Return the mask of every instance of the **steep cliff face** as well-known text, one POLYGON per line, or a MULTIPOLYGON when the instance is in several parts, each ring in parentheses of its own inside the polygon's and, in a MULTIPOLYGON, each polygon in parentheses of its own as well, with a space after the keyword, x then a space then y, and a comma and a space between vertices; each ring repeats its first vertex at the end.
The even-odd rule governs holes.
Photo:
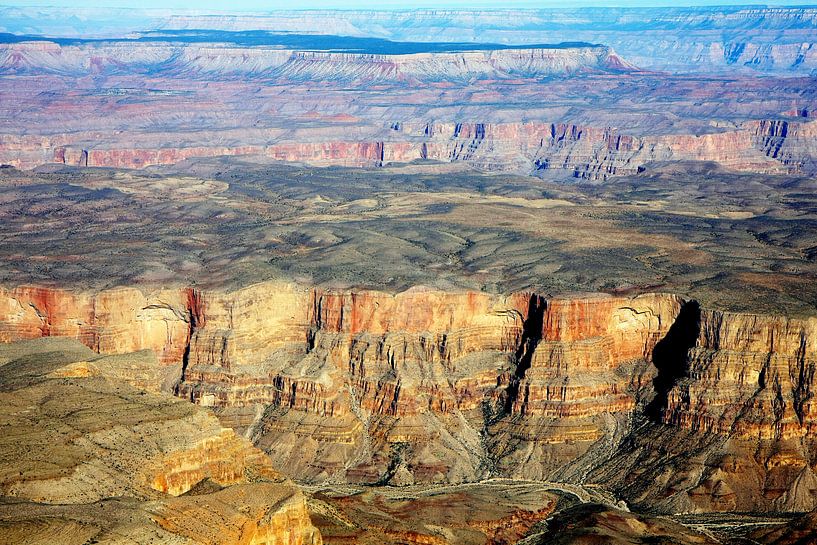
MULTIPOLYGON (((291 474, 307 479, 455 481, 473 479, 492 472, 494 452, 506 451, 509 435, 523 437, 533 445, 560 445, 580 440, 582 450, 607 433, 602 414, 632 411, 641 378, 622 382, 621 378, 636 361, 645 374, 651 347, 669 326, 680 304, 675 296, 599 297, 550 301, 529 293, 501 296, 478 293, 447 293, 418 288, 397 294, 367 291, 329 291, 268 282, 229 293, 182 290, 143 295, 120 290, 89 295, 23 288, 5 292, 5 340, 56 334, 72 336, 101 352, 115 353, 146 347, 164 355, 162 360, 178 379, 176 394, 218 410, 224 421, 255 438, 291 474), (530 428, 566 417, 552 432, 538 437, 530 428), (145 324, 155 315, 162 326, 145 324), (120 309, 111 311, 113 300, 119 301, 120 309), (150 334, 156 326, 163 334, 150 334)), ((561 461, 543 462, 534 472, 543 477, 561 461)), ((151 375, 146 371, 137 375, 142 382, 151 375)), ((121 375, 136 384, 133 372, 121 375)))
POLYGON ((649 389, 656 370, 650 364, 653 346, 669 331, 681 308, 681 299, 670 295, 645 295, 632 298, 598 297, 576 298, 558 298, 548 301, 538 318, 528 324, 534 328, 518 356, 519 364, 509 382, 506 401, 510 410, 490 422, 489 439, 496 469, 501 473, 520 478, 571 478, 564 468, 582 457, 605 458, 620 431, 626 427, 626 415, 633 412, 645 388, 649 389))
POLYGON ((160 164, 174 164, 193 157, 209 157, 221 155, 260 155, 283 161, 320 165, 361 166, 380 166, 389 162, 408 162, 421 159, 449 162, 464 162, 485 171, 507 171, 545 174, 550 171, 568 173, 575 177, 594 180, 635 173, 650 161, 683 160, 714 161, 729 169, 749 172, 782 173, 813 172, 817 168, 816 121, 770 120, 748 122, 738 129, 705 134, 643 135, 623 132, 617 128, 557 123, 393 123, 390 131, 370 140, 353 141, 323 133, 320 141, 283 142, 260 146, 204 146, 158 149, 84 149, 71 146, 58 146, 49 152, 50 143, 31 142, 32 150, 44 146, 43 155, 53 154, 32 164, 50 161, 73 165, 125 168, 139 168, 160 164))
POLYGON ((34 287, 20 287, 10 290, 0 289, 0 313, 3 317, 0 327, 0 342, 48 336, 61 336, 75 338, 100 353, 121 353, 152 350, 163 365, 175 364, 181 360, 187 345, 189 334, 188 292, 184 290, 164 290, 156 291, 147 296, 138 289, 126 288, 102 291, 95 294, 34 287))
POLYGON ((689 378, 673 387, 664 418, 666 422, 692 429, 728 433, 733 437, 762 440, 800 438, 811 435, 815 432, 814 409, 815 369, 817 361, 817 319, 803 320, 710 311, 701 313, 700 337, 689 355, 689 378))
MULTIPOLYGON (((213 407, 223 422, 254 440, 286 473, 310 481, 387 482, 395 484, 467 481, 490 475, 609 482, 630 502, 652 502, 658 510, 810 509, 817 505, 817 479, 814 472, 814 377, 817 366, 817 319, 790 319, 702 309, 673 295, 543 297, 532 292, 504 296, 475 292, 448 293, 418 287, 402 293, 311 288, 285 283, 261 283, 231 292, 184 289, 147 293, 122 288, 90 294, 21 287, 3 292, 3 340, 69 335, 105 356, 71 369, 72 376, 93 376, 103 369, 124 381, 144 388, 170 391, 197 404, 213 407), (121 354, 142 349, 139 356, 121 354)), ((202 478, 201 472, 170 468, 188 466, 187 460, 221 452, 240 460, 228 436, 170 457, 155 468, 154 489, 181 492, 202 478)), ((236 477, 216 459, 206 470, 227 480, 236 477)))
POLYGON ((689 350, 686 358, 674 358, 675 378, 667 383, 666 398, 657 416, 663 424, 647 424, 637 428, 610 462, 604 463, 595 478, 612 481, 634 501, 655 509, 671 511, 772 510, 807 511, 817 506, 817 485, 813 410, 814 373, 817 362, 817 320, 721 312, 703 309, 696 320, 689 321, 689 350))
POLYGON ((640 167, 651 161, 680 160, 713 161, 735 170, 766 172, 791 172, 813 168, 815 153, 812 134, 817 124, 765 120, 747 123, 740 129, 701 135, 678 134, 674 135, 648 135, 628 134, 611 127, 584 126, 560 123, 517 123, 499 124, 469 123, 416 125, 400 123, 400 130, 427 140, 421 149, 421 158, 449 161, 464 161, 484 170, 566 171, 579 178, 605 179, 611 176, 636 173, 640 167))

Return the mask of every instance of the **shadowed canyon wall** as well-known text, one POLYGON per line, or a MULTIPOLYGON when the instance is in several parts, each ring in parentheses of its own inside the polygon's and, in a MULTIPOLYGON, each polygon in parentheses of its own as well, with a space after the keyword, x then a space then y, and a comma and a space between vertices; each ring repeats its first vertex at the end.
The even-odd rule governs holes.
POLYGON ((285 283, 265 283, 230 292, 185 289, 148 292, 125 288, 89 294, 25 287, 2 291, 3 341, 54 335, 74 337, 101 354, 145 350, 140 361, 112 362, 110 370, 129 383, 165 390, 214 409, 224 423, 249 437, 287 473, 307 481, 388 482, 394 484, 467 481, 493 475, 540 479, 577 479, 591 469, 593 480, 642 457, 642 465, 612 479, 626 498, 637 502, 660 496, 666 509, 812 509, 816 503, 811 443, 817 319, 798 320, 698 309, 697 304, 664 293, 619 298, 604 295, 546 298, 530 293, 499 295, 475 292, 448 293, 418 287, 401 293, 312 289, 285 283), (636 477, 656 470, 660 452, 672 452, 673 462, 660 467, 687 475, 683 482, 636 477), (748 459, 740 457, 749 444, 762 447, 748 459), (745 478, 762 466, 763 478, 745 478), (685 455, 684 443, 698 445, 685 455))

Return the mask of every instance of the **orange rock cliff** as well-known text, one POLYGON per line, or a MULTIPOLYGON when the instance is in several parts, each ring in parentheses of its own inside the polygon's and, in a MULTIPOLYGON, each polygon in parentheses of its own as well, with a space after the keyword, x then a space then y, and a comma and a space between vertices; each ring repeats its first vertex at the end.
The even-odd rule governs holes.
MULTIPOLYGON (((231 292, 184 289, 144 292, 128 287, 91 293, 24 287, 0 291, 0 339, 7 341, 53 335, 73 337, 98 352, 112 354, 144 350, 155 362, 121 374, 123 381, 169 392, 214 409, 223 423, 250 437, 284 472, 304 481, 341 480, 352 482, 460 482, 493 475, 539 479, 575 479, 580 467, 595 466, 600 479, 615 463, 628 434, 645 425, 651 437, 665 433, 720 437, 724 457, 733 443, 759 441, 778 457, 754 461, 759 465, 779 464, 774 484, 752 485, 769 498, 757 504, 748 491, 724 502, 705 474, 671 491, 685 507, 813 509, 817 496, 791 491, 811 473, 812 448, 802 444, 814 431, 812 390, 817 353, 817 319, 789 319, 699 309, 697 304, 667 293, 632 296, 585 295, 546 298, 534 293, 500 295, 477 292, 447 293, 419 287, 397 294, 373 291, 308 288, 288 283, 261 283, 231 292)), ((640 498, 627 481, 617 484, 625 497, 640 498)))

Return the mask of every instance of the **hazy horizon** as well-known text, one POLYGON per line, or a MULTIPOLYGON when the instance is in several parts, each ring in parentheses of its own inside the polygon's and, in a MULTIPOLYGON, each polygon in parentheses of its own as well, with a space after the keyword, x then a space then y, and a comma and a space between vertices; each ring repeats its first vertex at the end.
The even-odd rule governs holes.
POLYGON ((688 0, 680 4, 671 0, 575 0, 571 2, 558 2, 525 0, 505 2, 494 0, 416 0, 409 2, 394 0, 383 0, 379 2, 356 0, 312 0, 300 2, 296 6, 284 1, 236 0, 227 7, 219 0, 203 0, 198 2, 180 1, 145 0, 136 5, 130 0, 110 0, 103 2, 90 0, 60 1, 22 0, 15 2, 0 2, 0 8, 66 8, 101 9, 172 10, 222 12, 255 12, 290 11, 319 9, 346 10, 399 11, 417 9, 559 9, 603 7, 632 8, 659 7, 727 7, 756 6, 779 7, 810 7, 817 6, 812 0, 777 3, 715 0, 688 0))

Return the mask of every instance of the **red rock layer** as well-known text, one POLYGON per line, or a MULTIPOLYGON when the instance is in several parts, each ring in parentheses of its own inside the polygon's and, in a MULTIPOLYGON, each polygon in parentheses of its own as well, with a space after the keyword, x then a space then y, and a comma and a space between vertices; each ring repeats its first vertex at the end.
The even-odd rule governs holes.
POLYGON ((99 353, 126 353, 146 349, 154 351, 162 364, 171 365, 181 361, 186 349, 189 335, 189 323, 186 292, 181 290, 165 290, 154 292, 147 296, 137 289, 123 288, 102 291, 95 294, 34 287, 20 287, 10 290, 0 289, 0 341, 5 342, 47 336, 62 336, 75 338, 99 353))
POLYGON ((632 410, 636 404, 626 384, 615 373, 622 364, 636 360, 648 360, 657 341, 665 335, 678 314, 681 302, 677 297, 666 295, 649 295, 632 298, 597 297, 565 299, 559 298, 548 301, 542 321, 541 336, 530 357, 530 367, 524 374, 518 396, 513 405, 513 413, 552 417, 591 416, 608 412, 620 412, 632 410))
MULTIPOLYGON (((143 294, 135 290, 113 290, 92 295, 24 288, 4 292, 3 338, 7 340, 57 334, 75 337, 100 352, 114 353, 146 348, 162 354, 162 362, 179 366, 177 394, 200 404, 216 407, 225 417, 254 432, 285 468, 304 478, 316 477, 315 469, 348 448, 336 468, 352 479, 378 479, 389 465, 388 452, 396 443, 425 444, 434 452, 416 453, 411 474, 420 479, 473 479, 478 461, 472 459, 484 408, 507 404, 513 415, 542 418, 572 417, 572 422, 544 438, 550 445, 579 440, 587 445, 605 433, 594 419, 600 414, 626 412, 636 404, 629 386, 617 376, 623 363, 648 358, 653 345, 672 322, 681 302, 673 296, 655 295, 627 298, 599 296, 549 301, 528 293, 502 296, 471 292, 449 293, 417 288, 396 295, 371 291, 328 291, 268 282, 228 293, 181 290, 143 294), (262 439, 288 436, 295 425, 297 438, 290 446, 317 440, 322 446, 304 468, 285 441, 274 444, 262 439), (437 448, 459 434, 466 443, 437 448), (344 465, 349 458, 361 458, 357 466, 344 465), (518 383, 518 395, 508 388, 518 383)), ((514 433, 539 442, 523 425, 514 433)))
MULTIPOLYGON (((228 293, 179 289, 148 293, 122 288, 92 294, 24 287, 1 292, 0 338, 5 341, 55 335, 74 337, 98 352, 115 354, 145 349, 157 353, 162 369, 176 368, 177 394, 197 403, 215 407, 224 419, 251 435, 286 471, 305 479, 339 478, 355 481, 394 479, 428 481, 466 480, 480 477, 481 458, 502 453, 496 467, 504 475, 544 478, 617 434, 645 391, 652 392, 656 369, 651 364, 654 348, 677 322, 683 300, 671 295, 561 297, 549 300, 529 293, 504 296, 470 292, 449 293, 417 288, 401 293, 309 289, 289 284, 265 283, 228 293), (393 473, 395 449, 401 449, 405 471, 393 473)), ((703 310, 695 342, 686 359, 681 355, 662 415, 663 422, 697 437, 719 435, 730 442, 760 441, 778 455, 767 463, 789 469, 777 475, 780 490, 790 490, 793 468, 808 468, 809 450, 791 445, 815 434, 813 390, 817 356, 817 320, 762 316, 703 310)), ((75 371, 90 373, 104 364, 139 386, 150 380, 149 359, 137 364, 100 360, 75 371)), ((167 480, 167 488, 197 480, 182 473, 167 480)), ((703 483, 697 503, 711 497, 703 483)), ((811 505, 800 493, 796 505, 811 505)))
POLYGON ((282 141, 266 145, 198 146, 179 148, 82 148, 60 143, 62 138, 29 138, 0 141, 0 150, 11 158, 2 160, 16 166, 29 168, 49 161, 81 166, 140 168, 152 165, 173 164, 194 157, 210 157, 222 155, 263 155, 277 160, 317 165, 378 166, 387 163, 428 159, 447 162, 466 162, 484 170, 501 171, 566 171, 579 178, 604 179, 610 176, 636 173, 640 167, 651 161, 676 160, 714 161, 730 169, 754 172, 813 172, 817 158, 813 145, 817 130, 817 123, 812 121, 774 120, 749 121, 739 128, 705 134, 644 135, 625 133, 615 128, 557 123, 438 123, 428 124, 394 123, 388 135, 363 136, 358 140, 349 140, 338 134, 335 139, 331 128, 299 141, 282 141))

